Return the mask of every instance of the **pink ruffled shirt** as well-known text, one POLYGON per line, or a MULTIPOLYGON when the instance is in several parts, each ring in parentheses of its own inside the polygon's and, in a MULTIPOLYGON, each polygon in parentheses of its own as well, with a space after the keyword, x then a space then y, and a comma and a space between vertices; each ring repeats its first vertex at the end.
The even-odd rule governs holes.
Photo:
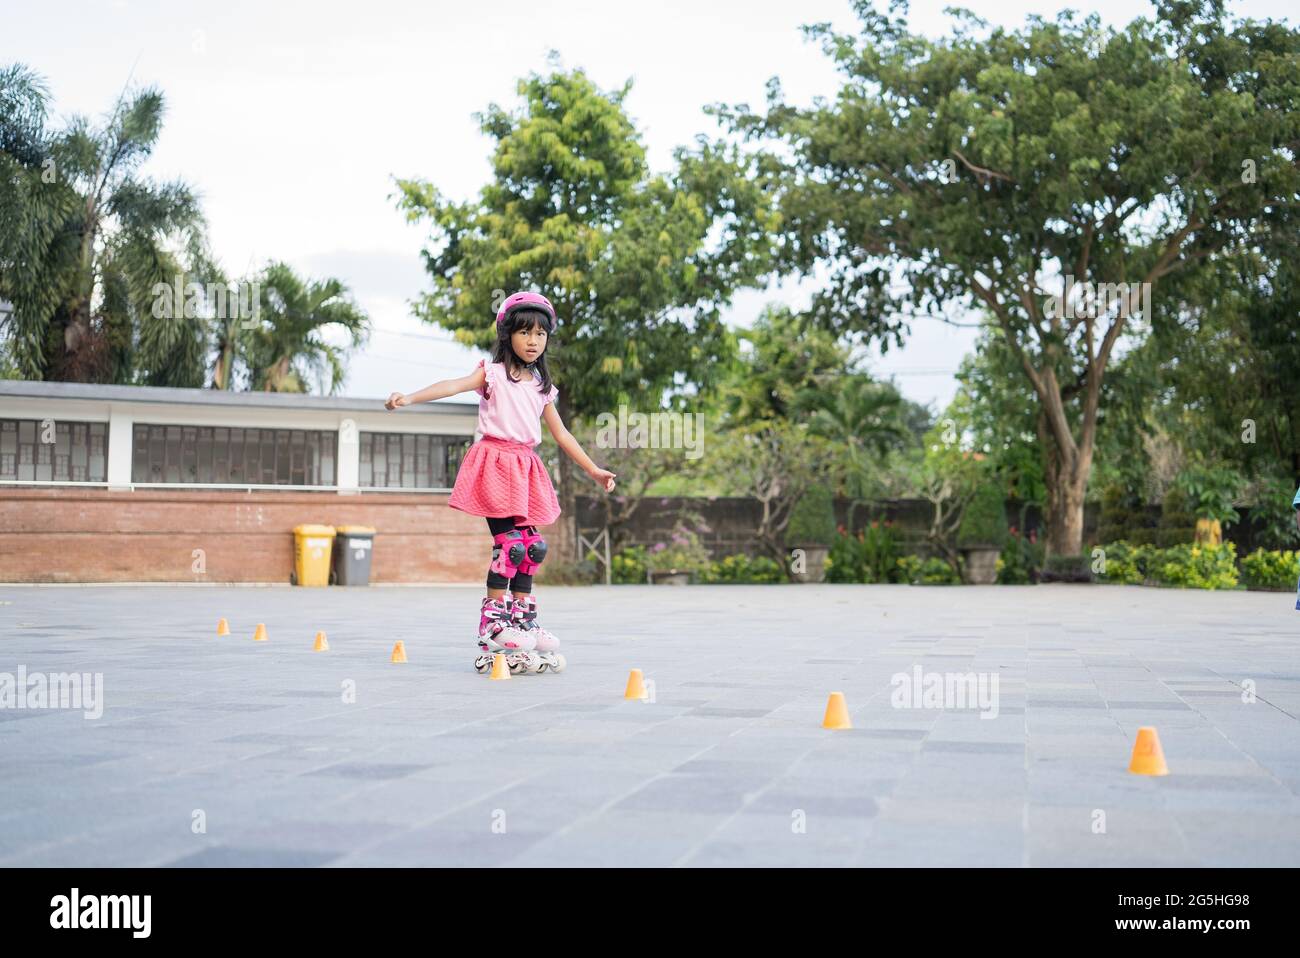
POLYGON ((475 391, 483 398, 479 405, 476 441, 486 435, 536 446, 541 440, 540 417, 546 404, 555 401, 559 391, 553 385, 548 395, 539 391, 540 376, 523 371, 518 381, 512 381, 504 365, 480 360, 478 366, 486 370, 486 384, 475 391))

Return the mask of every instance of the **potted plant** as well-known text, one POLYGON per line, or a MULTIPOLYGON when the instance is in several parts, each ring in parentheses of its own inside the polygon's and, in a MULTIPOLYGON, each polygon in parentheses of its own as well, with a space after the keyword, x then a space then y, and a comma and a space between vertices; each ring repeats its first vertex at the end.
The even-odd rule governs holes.
POLYGON ((646 551, 646 567, 652 584, 684 585, 689 583, 691 575, 703 571, 709 567, 710 557, 695 531, 678 522, 674 527, 669 540, 656 543, 646 551))
POLYGON ((984 483, 977 490, 963 513, 957 536, 957 544, 962 556, 963 579, 969 584, 993 584, 997 578, 997 560, 1007 541, 1007 523, 1001 486, 993 483, 984 483))
POLYGON ((787 552, 797 549, 804 553, 800 571, 791 571, 791 577, 795 582, 816 583, 822 582, 825 574, 825 565, 836 531, 833 499, 830 491, 823 486, 811 486, 803 495, 792 509, 785 537, 787 552))

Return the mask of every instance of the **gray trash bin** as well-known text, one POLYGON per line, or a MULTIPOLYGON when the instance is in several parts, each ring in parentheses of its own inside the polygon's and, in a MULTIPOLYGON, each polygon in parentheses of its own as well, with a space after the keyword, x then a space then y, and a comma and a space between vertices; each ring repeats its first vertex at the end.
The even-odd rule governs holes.
POLYGON ((369 584, 375 528, 366 526, 337 526, 332 558, 331 583, 345 586, 365 586, 369 584))

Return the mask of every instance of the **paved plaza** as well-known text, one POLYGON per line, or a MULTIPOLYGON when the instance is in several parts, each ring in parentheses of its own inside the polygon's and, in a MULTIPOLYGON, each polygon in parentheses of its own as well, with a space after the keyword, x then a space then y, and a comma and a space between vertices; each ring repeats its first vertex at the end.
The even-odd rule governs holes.
POLYGON ((541 620, 563 639, 567 671, 495 682, 471 670, 481 588, 0 587, 0 678, 102 673, 102 708, 0 708, 0 866, 814 865, 819 866, 1300 866, 1300 617, 1293 594, 1164 590, 1121 586, 952 587, 750 586, 543 588, 541 620), (992 700, 899 703, 903 690, 949 673, 978 676, 992 700), (1126 771, 1138 727, 1155 726, 1171 773, 1157 779, 1126 771), (854 728, 835 732, 821 727, 829 692, 844 693, 854 728), (623 700, 630 669, 643 669, 653 700, 623 700), (397 639, 406 644, 407 664, 388 661, 397 639), (327 632, 330 651, 311 651, 316 631, 327 632), (269 642, 252 641, 256 624, 266 623, 269 642), (232 635, 216 637, 218 618, 228 618, 232 635))

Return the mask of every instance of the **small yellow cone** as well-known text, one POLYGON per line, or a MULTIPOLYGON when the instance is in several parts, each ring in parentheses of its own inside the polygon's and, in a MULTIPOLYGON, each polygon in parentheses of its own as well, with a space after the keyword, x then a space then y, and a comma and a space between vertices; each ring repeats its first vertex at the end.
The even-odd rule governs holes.
POLYGON ((827 729, 851 729, 852 726, 847 707, 845 698, 842 692, 832 692, 829 697, 822 726, 827 729))
POLYGON ((647 698, 648 694, 643 681, 643 674, 641 669, 632 669, 630 672, 624 698, 630 700, 643 700, 647 698))
POLYGON ((1131 773, 1144 775, 1161 776, 1168 774, 1168 769, 1158 737, 1157 730, 1153 727, 1148 726, 1139 728, 1132 754, 1129 769, 1131 773))
POLYGON ((493 656, 493 663, 490 678, 493 680, 506 680, 512 678, 506 663, 504 653, 495 653, 493 656))
POLYGON ((268 636, 266 628, 264 624, 260 623, 256 627, 254 637, 254 641, 268 641, 268 636))
POLYGON ((223 618, 220 618, 217 627, 217 636, 226 636, 230 634, 230 631, 227 619, 223 618))
POLYGON ((321 631, 317 631, 315 638, 314 651, 319 652, 328 651, 329 647, 325 632, 321 631))
POLYGON ((395 664, 408 662, 403 641, 399 640, 394 647, 391 658, 391 662, 395 664))

